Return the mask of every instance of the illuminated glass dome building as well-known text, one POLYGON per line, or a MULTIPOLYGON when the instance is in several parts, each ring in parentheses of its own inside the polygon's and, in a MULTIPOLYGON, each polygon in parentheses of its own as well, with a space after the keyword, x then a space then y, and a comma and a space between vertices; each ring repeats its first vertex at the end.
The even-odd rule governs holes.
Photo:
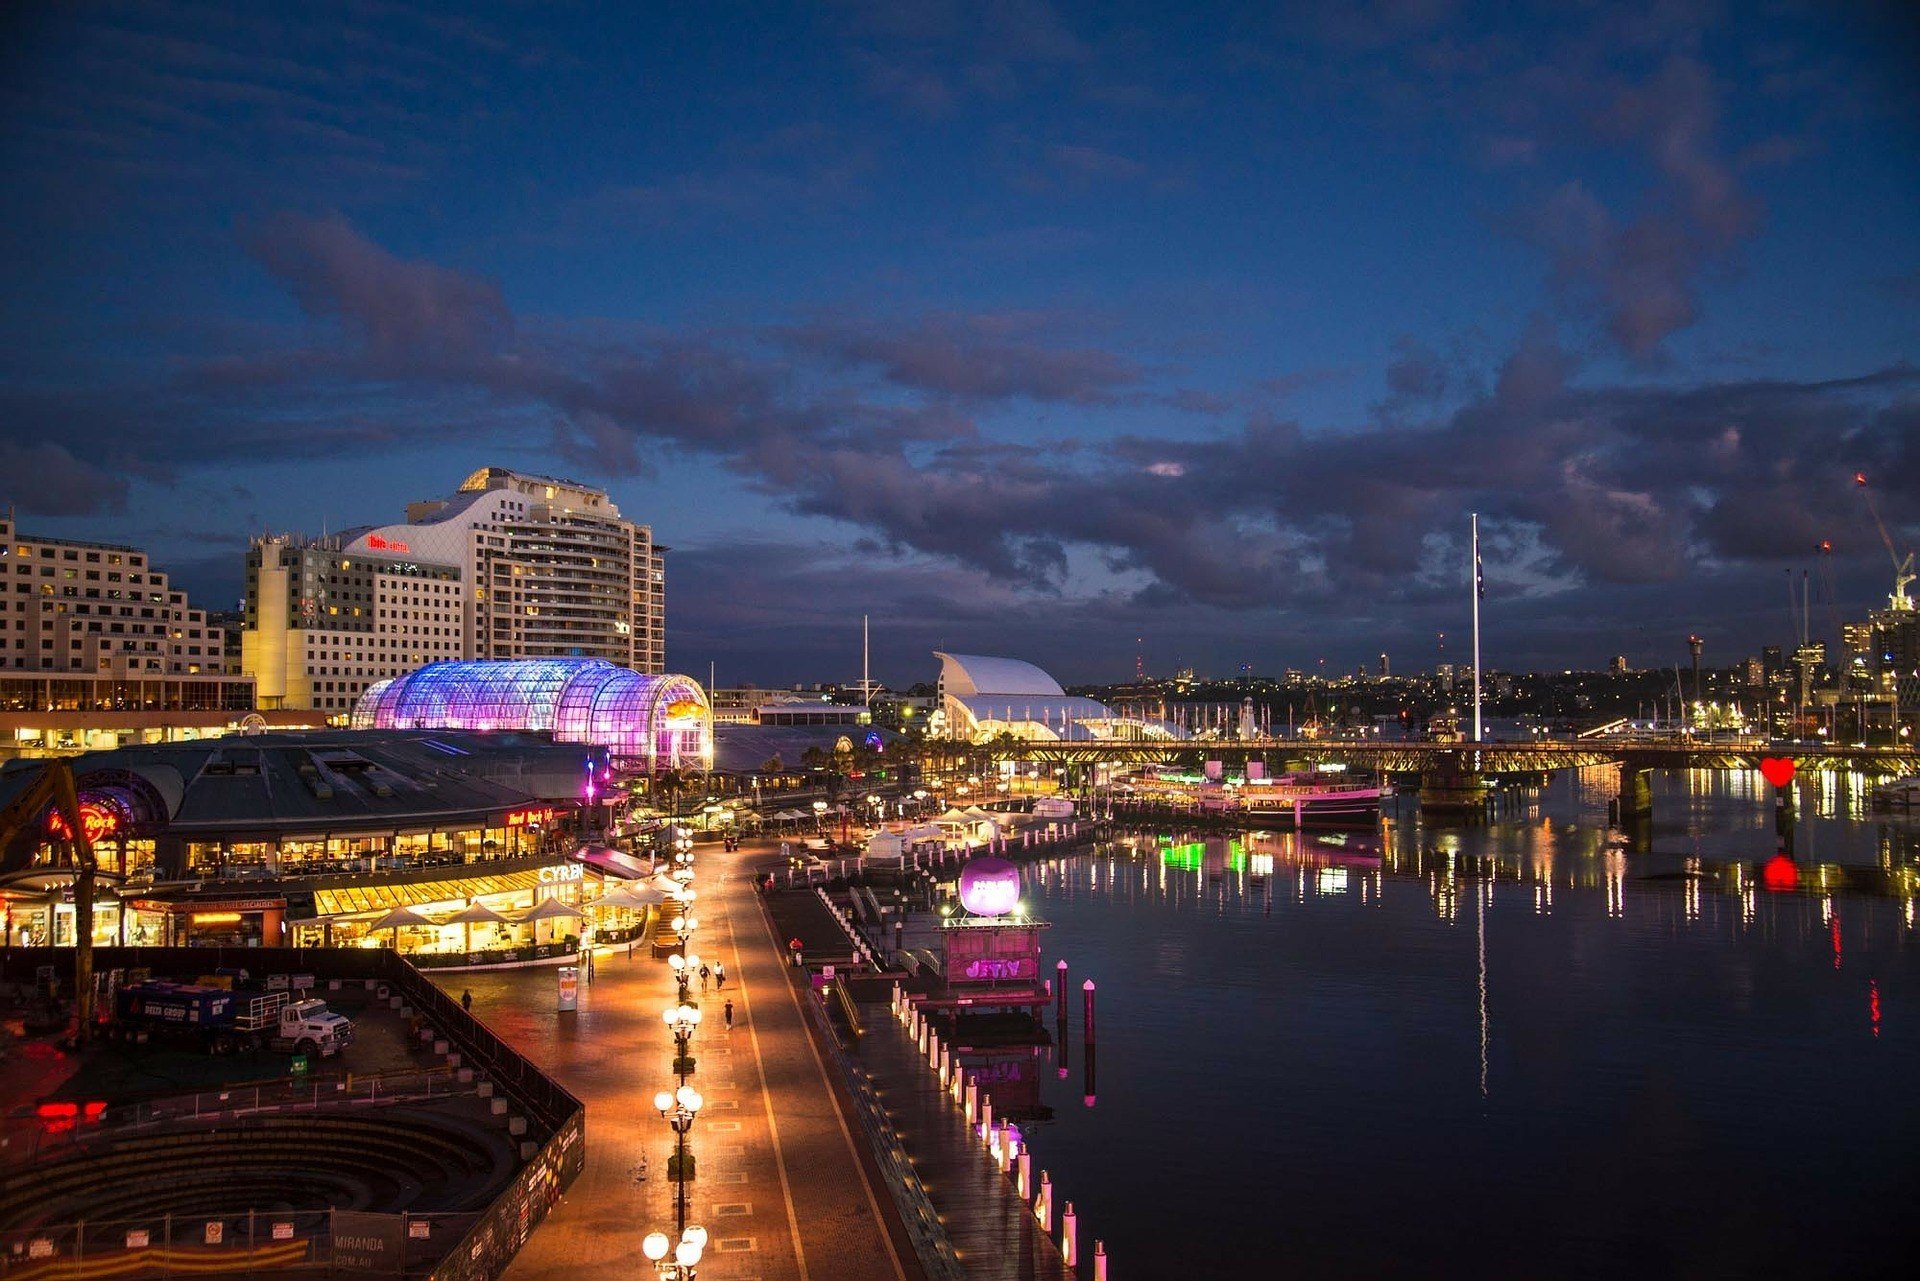
POLYGON ((707 695, 697 682, 686 676, 643 674, 598 658, 541 658, 514 660, 443 661, 371 686, 360 699, 351 723, 357 728, 550 731, 557 742, 601 745, 625 768, 655 772, 685 767, 710 770, 713 757, 713 718, 707 695))

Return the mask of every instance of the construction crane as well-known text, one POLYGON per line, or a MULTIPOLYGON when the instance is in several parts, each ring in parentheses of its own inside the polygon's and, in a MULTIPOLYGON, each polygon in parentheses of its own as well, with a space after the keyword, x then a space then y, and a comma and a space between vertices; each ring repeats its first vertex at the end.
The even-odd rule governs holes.
POLYGON ((40 763, 30 781, 0 802, 0 873, 23 871, 50 827, 48 809, 59 816, 59 828, 52 833, 56 842, 67 847, 74 869, 75 948, 74 993, 78 1015, 74 1043, 84 1045, 91 1031, 93 1020, 93 902, 97 865, 87 834, 71 768, 63 760, 40 763))
POLYGON ((1895 582, 1894 590, 1889 599, 1889 608, 1895 611, 1910 612, 1915 609, 1915 602, 1907 595, 1907 586, 1917 578, 1914 569, 1915 553, 1910 550, 1903 559, 1897 550, 1875 501, 1865 472, 1855 472, 1855 483, 1864 493, 1869 511, 1874 520, 1894 566, 1895 582))

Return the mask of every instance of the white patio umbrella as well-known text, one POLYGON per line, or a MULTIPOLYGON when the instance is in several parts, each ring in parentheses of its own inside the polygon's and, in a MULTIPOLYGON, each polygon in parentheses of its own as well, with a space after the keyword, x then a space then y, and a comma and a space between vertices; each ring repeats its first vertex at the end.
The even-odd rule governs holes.
POLYGON ((517 918, 519 922, 535 926, 535 942, 538 942, 537 923, 544 920, 555 920, 563 918, 581 918, 585 914, 578 909, 557 899, 549 898, 540 902, 517 918))
POLYGON ((395 931, 392 946, 397 952, 397 933, 399 928, 435 924, 431 920, 406 905, 391 910, 372 923, 368 928, 375 932, 388 929, 395 931))
POLYGON ((656 888, 644 885, 636 887, 621 886, 594 899, 592 903, 600 906, 633 909, 641 909, 664 902, 667 896, 656 888))
POLYGON ((504 923, 508 918, 475 900, 463 911, 449 918, 445 923, 450 924, 458 923, 465 927, 464 934, 465 950, 471 952, 471 926, 475 923, 504 923))

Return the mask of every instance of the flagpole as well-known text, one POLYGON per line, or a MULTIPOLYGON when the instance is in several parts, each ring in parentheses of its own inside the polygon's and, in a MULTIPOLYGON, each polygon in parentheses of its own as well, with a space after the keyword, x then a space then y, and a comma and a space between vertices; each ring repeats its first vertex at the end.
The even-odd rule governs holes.
POLYGON ((1473 694, 1473 742, 1482 742, 1482 700, 1480 622, 1481 566, 1478 537, 1478 524, 1477 513, 1471 513, 1472 558, 1471 563, 1473 694))

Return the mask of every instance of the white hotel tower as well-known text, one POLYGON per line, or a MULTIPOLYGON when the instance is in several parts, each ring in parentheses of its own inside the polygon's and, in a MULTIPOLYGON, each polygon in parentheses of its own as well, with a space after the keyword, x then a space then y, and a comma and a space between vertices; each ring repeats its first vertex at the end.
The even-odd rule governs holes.
MULTIPOLYGON (((486 467, 471 474, 450 498, 411 503, 404 523, 346 531, 325 542, 336 574, 363 573, 372 567, 381 581, 355 585, 366 599, 369 643, 337 646, 296 634, 307 594, 277 581, 259 591, 260 559, 284 559, 259 545, 250 558, 246 672, 258 678, 263 706, 313 706, 332 712, 347 712, 369 684, 442 658, 503 659, 562 656, 599 657, 648 675, 664 672, 664 553, 648 527, 625 520, 606 492, 574 482, 486 467), (275 595, 290 600, 292 608, 260 607, 275 595), (278 643, 268 633, 288 629, 278 643)), ((317 602, 322 613, 306 625, 332 631, 327 604, 317 602)))

